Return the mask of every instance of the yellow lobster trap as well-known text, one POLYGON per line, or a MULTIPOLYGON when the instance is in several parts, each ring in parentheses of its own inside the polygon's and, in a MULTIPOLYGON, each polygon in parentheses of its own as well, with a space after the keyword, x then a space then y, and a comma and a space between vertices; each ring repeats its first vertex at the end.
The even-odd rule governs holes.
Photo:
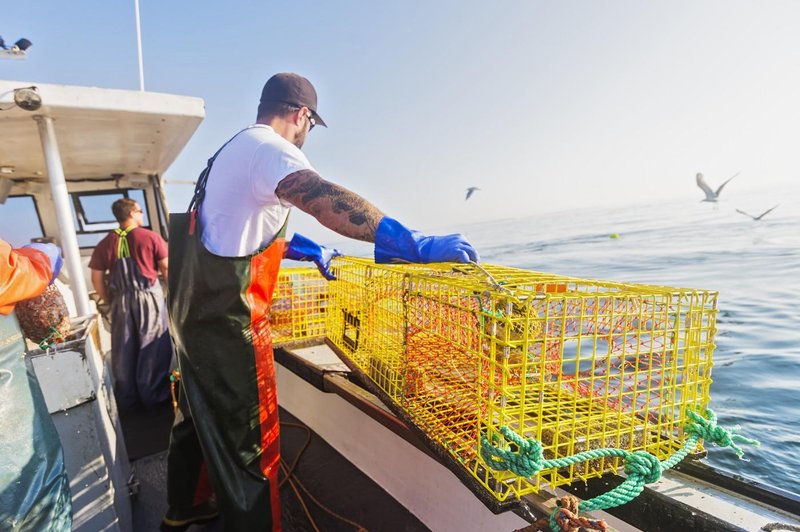
POLYGON ((280 268, 269 315, 273 344, 284 344, 317 339, 321 342, 325 335, 326 315, 328 304, 328 282, 315 268, 301 267, 280 268))
POLYGON ((526 494, 537 492, 544 481, 554 487, 618 470, 623 459, 606 456, 524 477, 490 468, 481 455, 481 442, 500 440, 501 426, 523 438, 541 441, 546 459, 567 457, 590 449, 609 448, 648 452, 662 460, 674 454, 686 440, 687 411, 704 411, 709 401, 717 301, 717 292, 580 279, 493 265, 377 265, 366 259, 338 257, 332 264, 338 280, 328 284, 327 340, 378 395, 390 401, 390 407, 418 430, 456 469, 462 480, 478 488, 485 503, 499 510, 526 494))

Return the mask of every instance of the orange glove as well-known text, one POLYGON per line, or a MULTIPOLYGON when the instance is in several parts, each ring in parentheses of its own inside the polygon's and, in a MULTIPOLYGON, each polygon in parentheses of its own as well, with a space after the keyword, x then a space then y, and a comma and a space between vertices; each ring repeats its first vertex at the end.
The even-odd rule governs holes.
POLYGON ((29 248, 12 249, 10 244, 0 239, 0 314, 7 315, 12 312, 17 302, 34 297, 42 293, 52 280, 53 272, 50 259, 47 254, 37 249, 29 248))

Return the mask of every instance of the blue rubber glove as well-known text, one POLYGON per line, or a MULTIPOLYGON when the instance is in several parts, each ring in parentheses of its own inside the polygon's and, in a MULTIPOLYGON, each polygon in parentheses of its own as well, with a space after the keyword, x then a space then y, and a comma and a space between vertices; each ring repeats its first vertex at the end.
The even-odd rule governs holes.
POLYGON ((408 229, 396 220, 385 216, 381 221, 375 234, 375 263, 414 263, 457 262, 462 263, 479 262, 479 255, 462 234, 454 234, 442 236, 427 236, 420 232, 408 229))
POLYGON ((284 255, 286 259, 302 261, 313 261, 322 275, 329 280, 335 280, 336 278, 331 272, 329 268, 330 262, 334 257, 342 255, 338 250, 331 248, 326 248, 299 234, 295 233, 284 255))
POLYGON ((35 249, 44 253, 47 255, 50 261, 51 268, 53 273, 50 281, 50 285, 54 282, 59 273, 63 263, 61 251, 59 247, 51 243, 32 243, 22 247, 35 249))

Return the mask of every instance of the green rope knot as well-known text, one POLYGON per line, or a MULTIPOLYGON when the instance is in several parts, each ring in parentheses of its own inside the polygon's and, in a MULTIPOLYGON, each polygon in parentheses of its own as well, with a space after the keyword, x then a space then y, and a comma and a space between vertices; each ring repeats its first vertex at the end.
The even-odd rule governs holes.
MULTIPOLYGON (((644 490, 644 485, 658 481, 664 471, 671 468, 690 453, 701 438, 721 446, 731 447, 741 459, 744 453, 736 442, 759 445, 758 441, 735 433, 739 428, 726 429, 718 426, 716 414, 712 410, 706 409, 707 418, 690 410, 686 412, 691 420, 685 427, 686 433, 690 435, 684 442, 679 450, 662 463, 656 456, 642 450, 633 452, 611 448, 591 449, 567 457, 545 460, 543 456, 543 445, 540 441, 524 438, 505 426, 498 430, 507 443, 500 444, 500 435, 492 433, 491 442, 485 435, 481 435, 480 455, 488 466, 496 470, 509 470, 521 477, 531 477, 540 471, 571 466, 577 463, 604 457, 624 458, 624 466, 627 477, 621 484, 607 492, 585 501, 581 501, 571 514, 611 508, 624 504, 638 496, 644 490)), ((562 508, 555 508, 550 517, 551 528, 558 529, 565 518, 562 508)))
POLYGON ((636 475, 642 478, 645 484, 653 483, 660 479, 663 471, 662 465, 657 457, 645 451, 636 451, 626 456, 624 470, 627 475, 631 476, 636 475))
MULTIPOLYGON (((500 432, 505 439, 513 444, 510 449, 505 449, 498 445, 494 445, 485 435, 481 435, 481 457, 493 468, 499 470, 509 470, 521 477, 531 477, 544 468, 543 446, 541 442, 533 439, 524 439, 506 426, 500 427, 500 432)), ((492 442, 497 442, 499 438, 495 434, 492 438, 492 442)))
POLYGON ((760 446, 760 441, 746 437, 736 433, 740 428, 736 426, 730 429, 717 426, 717 416, 712 410, 708 409, 707 412, 708 418, 706 419, 699 414, 690 410, 686 411, 688 415, 694 422, 687 425, 685 429, 687 433, 694 435, 708 442, 712 442, 721 447, 731 447, 740 459, 744 457, 744 450, 736 444, 738 442, 756 446, 760 446))

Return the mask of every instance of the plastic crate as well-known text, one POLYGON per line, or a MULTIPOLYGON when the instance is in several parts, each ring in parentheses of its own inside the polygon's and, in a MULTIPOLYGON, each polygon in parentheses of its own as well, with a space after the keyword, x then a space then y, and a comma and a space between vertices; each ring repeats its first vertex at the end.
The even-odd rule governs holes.
POLYGON ((499 430, 504 425, 523 437, 543 442, 545 459, 565 457, 584 450, 608 447, 647 451, 664 460, 683 444, 687 409, 702 411, 709 403, 717 292, 580 279, 491 265, 375 265, 370 259, 336 258, 332 268, 338 280, 329 284, 328 340, 369 383, 447 456, 500 502, 538 491, 543 481, 554 487, 616 471, 623 464, 619 458, 600 458, 561 469, 544 470, 531 478, 520 478, 508 471, 493 471, 480 456, 481 435, 502 440, 499 430))

